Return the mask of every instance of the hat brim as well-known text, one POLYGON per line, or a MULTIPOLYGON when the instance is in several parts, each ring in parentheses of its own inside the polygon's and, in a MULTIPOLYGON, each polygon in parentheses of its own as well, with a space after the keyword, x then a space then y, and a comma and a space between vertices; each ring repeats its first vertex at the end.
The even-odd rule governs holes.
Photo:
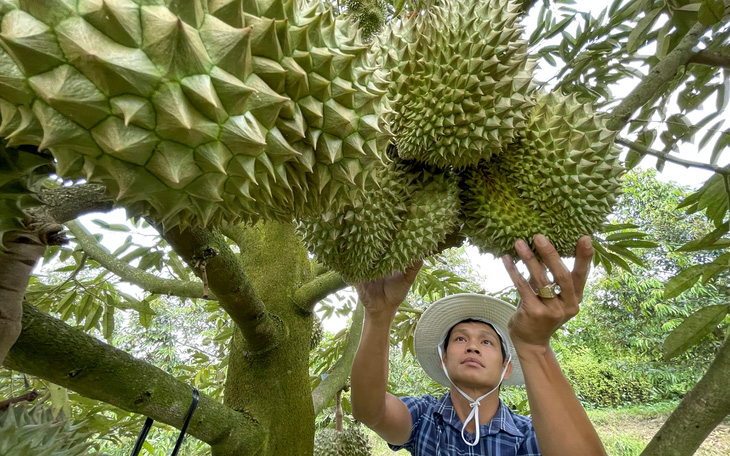
POLYGON ((417 359, 428 376, 441 385, 449 387, 452 385, 442 370, 437 346, 442 342, 450 328, 462 321, 469 318, 487 321, 495 327, 502 338, 507 350, 512 356, 512 369, 511 376, 503 381, 502 385, 524 385, 524 378, 518 357, 513 344, 509 336, 508 325, 509 320, 516 310, 514 306, 502 300, 474 293, 463 293, 449 296, 438 300, 428 307, 418 321, 414 336, 414 348, 417 359))

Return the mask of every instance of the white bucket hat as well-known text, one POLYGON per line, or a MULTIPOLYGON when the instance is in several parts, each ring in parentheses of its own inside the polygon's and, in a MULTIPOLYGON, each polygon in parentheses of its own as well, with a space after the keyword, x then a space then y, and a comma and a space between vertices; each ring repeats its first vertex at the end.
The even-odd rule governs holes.
POLYGON ((414 336, 414 348, 417 359, 428 376, 441 385, 450 387, 451 383, 442 369, 438 347, 444 340, 449 330, 458 323, 467 319, 473 319, 483 321, 492 325, 502 339, 508 357, 511 356, 512 370, 511 376, 501 384, 508 385, 524 385, 524 379, 521 367, 513 344, 509 336, 508 321, 515 312, 517 308, 504 301, 495 298, 473 293, 465 293, 448 296, 438 300, 428 307, 418 321, 414 336))

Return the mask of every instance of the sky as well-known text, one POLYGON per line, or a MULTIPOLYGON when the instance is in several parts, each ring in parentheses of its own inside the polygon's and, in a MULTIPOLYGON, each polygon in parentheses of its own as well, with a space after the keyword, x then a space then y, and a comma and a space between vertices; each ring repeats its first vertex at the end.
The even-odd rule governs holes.
MULTIPOLYGON (((467 247, 467 255, 481 278, 480 285, 489 292, 495 292, 503 289, 511 284, 509 277, 504 269, 501 260, 490 255, 480 254, 475 247, 467 247)), ((693 188, 697 187, 710 176, 712 172, 695 169, 690 169, 667 162, 663 171, 657 175, 661 181, 673 181, 693 188)), ((96 218, 102 218, 109 223, 124 223, 126 219, 124 211, 120 209, 104 215, 96 214, 90 214, 81 218, 81 223, 91 231, 96 231, 92 220, 96 218)), ((605 0, 593 0, 589 2, 580 2, 572 6, 597 14, 611 2, 605 0)), ((120 234, 105 232, 103 244, 106 248, 112 251, 122 244, 127 235, 126 233, 120 234)), ((324 322, 326 331, 338 331, 345 323, 344 319, 333 318, 324 322)), ((535 8, 525 22, 527 37, 536 24, 537 8, 535 8)), ((708 160, 706 155, 695 151, 683 151, 683 157, 698 161, 708 160)), ((624 97, 634 87, 614 87, 613 92, 618 97, 624 97)), ((640 163, 639 168, 653 168, 656 160, 648 156, 640 163)), ((143 235, 135 235, 135 241, 141 244, 149 243, 149 238, 143 235)), ((552 75, 548 72, 535 74, 538 80, 548 80, 552 75)), ((135 287, 130 287, 124 291, 140 295, 141 291, 135 287)), ((572 268, 572 261, 566 261, 567 266, 572 268)), ((149 234, 155 233, 150 229, 149 234)))

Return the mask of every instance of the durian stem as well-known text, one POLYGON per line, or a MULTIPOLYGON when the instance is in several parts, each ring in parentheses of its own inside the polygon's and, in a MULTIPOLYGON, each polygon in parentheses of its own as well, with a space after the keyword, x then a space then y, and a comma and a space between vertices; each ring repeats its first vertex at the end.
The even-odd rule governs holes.
POLYGON ((84 184, 58 188, 42 190, 39 195, 44 204, 36 208, 29 209, 28 214, 31 219, 62 224, 75 219, 84 214, 95 212, 107 212, 113 208, 113 201, 107 196, 105 186, 97 184, 84 184))
MULTIPOLYGON (((125 281, 138 286, 151 293, 193 298, 204 298, 203 284, 181 280, 163 279, 131 266, 126 262, 120 260, 108 252, 100 245, 95 237, 90 234, 80 225, 73 221, 68 221, 65 225, 74 236, 81 249, 91 258, 113 273, 117 275, 125 281)), ((216 299, 215 296, 208 296, 208 299, 216 299)))
POLYGON ((165 232, 158 226, 159 230, 163 237, 197 275, 202 275, 201 269, 197 266, 201 258, 205 258, 208 251, 215 251, 216 255, 206 260, 206 269, 210 290, 216 295, 221 306, 230 316, 234 322, 241 330, 250 347, 251 353, 260 353, 272 349, 284 339, 284 327, 268 313, 263 301, 257 296, 236 255, 229 247, 224 237, 219 233, 200 227, 196 227, 181 231, 177 226, 165 232))
POLYGON ((721 167, 717 165, 691 161, 672 156, 668 153, 654 150, 632 141, 620 137, 615 140, 616 143, 627 147, 643 155, 649 155, 657 157, 663 160, 684 166, 710 170, 716 173, 724 175, 730 175, 730 169, 721 167))
POLYGON ((701 51, 692 55, 689 62, 691 63, 728 68, 730 69, 730 54, 718 52, 708 51, 701 51))
MULTIPOLYGON (((156 367, 138 359, 52 317, 26 302, 23 307, 23 331, 5 360, 5 367, 34 375, 75 391, 86 397, 105 402, 130 412, 143 414, 163 423, 180 428, 192 399, 190 386, 156 367)), ((256 454, 264 439, 263 431, 258 423, 244 412, 236 411, 201 393, 199 402, 188 428, 189 434, 221 450, 221 454, 256 454)))
POLYGON ((696 45, 708 27, 699 22, 694 25, 680 41, 678 45, 650 70, 649 74, 643 78, 640 84, 615 108, 611 112, 606 126, 611 130, 618 131, 624 128, 633 113, 654 97, 658 91, 664 90, 665 85, 674 78, 679 68, 688 63, 694 54, 693 49, 696 45))
POLYGON ((20 396, 15 397, 0 401, 0 411, 6 410, 9 406, 17 403, 24 402, 33 402, 39 395, 37 391, 34 388, 33 390, 20 396))
POLYGON ((683 399, 658 432, 654 436, 640 456, 688 456, 693 454, 706 438, 711 431, 730 413, 730 391, 727 387, 727 379, 730 375, 730 336, 728 336, 707 371, 693 389, 686 394, 683 399))
POLYGON ((359 300, 357 306, 352 316, 352 321, 343 353, 341 357, 330 370, 328 376, 313 390, 312 395, 315 415, 319 414, 327 405, 334 395, 345 386, 349 377, 357 348, 359 344, 363 326, 364 308, 359 300))
POLYGON ((331 294, 347 287, 348 285, 337 272, 331 271, 314 278, 301 286, 294 296, 294 301, 297 306, 302 309, 311 312, 317 303, 331 294))

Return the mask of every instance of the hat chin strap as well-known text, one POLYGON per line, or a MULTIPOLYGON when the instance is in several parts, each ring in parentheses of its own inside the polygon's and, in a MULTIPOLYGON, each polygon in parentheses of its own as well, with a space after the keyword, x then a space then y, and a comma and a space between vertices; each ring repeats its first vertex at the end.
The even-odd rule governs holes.
MULTIPOLYGON (((462 440, 468 445, 473 447, 479 443, 480 437, 480 424, 479 413, 480 401, 482 400, 499 388, 503 380, 512 357, 511 353, 510 353, 498 383, 493 389, 475 400, 473 399, 456 385, 450 378, 450 377, 442 360, 441 364, 442 370, 454 388, 465 398, 470 402, 471 411, 466 420, 464 421, 461 433, 462 440), (475 439, 473 443, 468 442, 465 435, 465 431, 468 424, 473 419, 475 423, 475 439)), ((442 346, 439 344, 438 349, 440 359, 443 360, 442 346)))

